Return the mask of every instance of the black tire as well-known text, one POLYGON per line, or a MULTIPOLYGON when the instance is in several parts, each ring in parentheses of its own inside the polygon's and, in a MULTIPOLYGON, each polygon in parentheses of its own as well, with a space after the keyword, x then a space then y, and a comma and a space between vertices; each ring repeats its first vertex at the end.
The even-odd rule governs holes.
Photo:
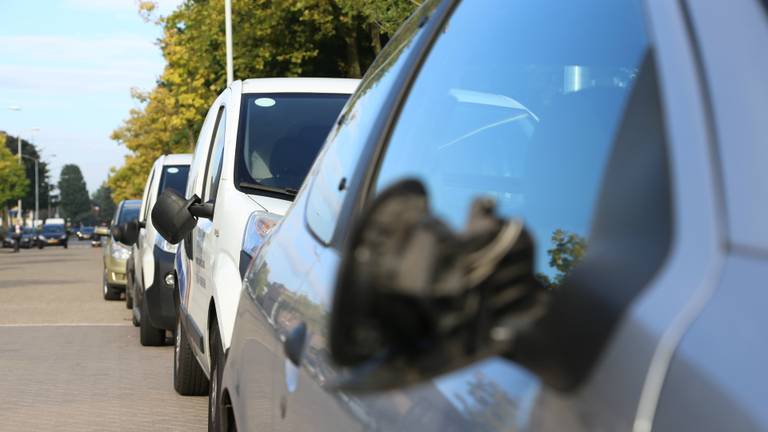
POLYGON ((63 245, 63 246, 66 250, 68 248, 68 244, 66 241, 63 245))
POLYGON ((132 323, 135 327, 139 327, 140 326, 140 322, 139 318, 141 314, 141 313, 139 309, 138 299, 137 301, 135 294, 136 294, 134 291, 133 295, 132 314, 132 323))
POLYGON ((125 305, 126 309, 133 310, 133 281, 132 272, 133 271, 129 270, 126 275, 126 289, 125 291, 126 301, 125 305))
POLYGON ((44 244, 43 242, 38 242, 37 246, 39 250, 40 249, 43 249, 45 245, 44 244))
POLYGON ((109 284, 107 281, 106 274, 103 277, 103 288, 102 288, 104 300, 112 301, 113 300, 119 300, 121 294, 119 290, 109 284))
POLYGON ((140 343, 144 346, 162 346, 165 342, 165 329, 158 329, 152 326, 149 320, 146 303, 142 301, 140 307, 139 325, 140 331, 140 343))
POLYGON ((178 394, 186 396, 200 396, 208 394, 209 390, 209 382, 197 361, 182 326, 179 318, 177 316, 176 330, 174 333, 174 361, 173 376, 174 388, 178 394))
POLYGON ((223 432, 224 421, 223 421, 225 413, 222 401, 221 381, 222 377, 224 362, 224 354, 220 339, 218 327, 215 316, 211 318, 215 321, 212 322, 210 332, 210 349, 211 353, 210 364, 211 366, 208 405, 208 432, 223 432))

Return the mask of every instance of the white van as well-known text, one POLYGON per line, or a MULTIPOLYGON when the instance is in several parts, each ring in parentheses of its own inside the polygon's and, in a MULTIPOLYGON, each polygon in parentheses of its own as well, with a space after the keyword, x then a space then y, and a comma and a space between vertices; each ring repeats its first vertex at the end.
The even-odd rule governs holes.
POLYGON ((272 228, 287 211, 336 119, 359 81, 349 79, 273 78, 237 81, 221 93, 212 106, 201 129, 189 175, 186 197, 164 192, 153 210, 153 222, 168 242, 177 243, 183 239, 183 250, 178 252, 179 318, 175 333, 174 387, 181 394, 204 394, 208 389, 208 376, 222 360, 230 341, 244 274, 250 259, 251 248, 272 228))
POLYGON ((160 156, 155 162, 148 176, 144 190, 138 219, 120 228, 122 241, 132 246, 132 253, 126 265, 127 280, 126 295, 126 307, 132 309, 133 323, 140 328, 140 344, 147 346, 157 346, 165 343, 166 330, 174 330, 176 318, 174 295, 176 291, 175 282, 174 261, 177 245, 170 244, 160 236, 151 221, 151 209, 160 193, 169 189, 183 194, 186 189, 189 170, 192 159, 192 154, 172 154, 160 156))

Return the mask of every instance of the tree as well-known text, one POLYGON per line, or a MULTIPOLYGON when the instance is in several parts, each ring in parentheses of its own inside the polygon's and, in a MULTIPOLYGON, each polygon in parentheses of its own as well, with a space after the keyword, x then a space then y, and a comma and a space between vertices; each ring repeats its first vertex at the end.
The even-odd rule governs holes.
MULTIPOLYGON (((34 159, 40 159, 40 155, 36 146, 27 140, 21 139, 22 153, 26 157, 22 159, 22 164, 24 168, 24 174, 30 185, 22 199, 22 204, 24 209, 33 209, 35 204, 35 189, 34 185, 36 180, 35 173, 35 164, 34 159)), ((48 181, 49 175, 48 164, 41 159, 38 164, 38 175, 40 183, 38 192, 39 196, 38 204, 41 209, 47 208, 48 203, 48 193, 51 186, 48 181)), ((18 137, 7 135, 5 142, 5 147, 16 156, 18 149, 18 137)))
POLYGON ((13 155, 5 146, 6 136, 0 133, 0 202, 3 206, 3 210, 7 213, 8 204, 13 201, 22 198, 27 192, 29 188, 29 181, 24 175, 24 171, 22 167, 18 162, 18 158, 13 155))
POLYGON ((113 218, 116 207, 113 199, 111 190, 105 182, 99 188, 92 196, 92 200, 95 206, 98 206, 98 222, 108 222, 113 218))
POLYGON ((549 266, 557 271, 553 278, 541 273, 535 275, 543 284, 549 288, 556 288, 560 286, 566 277, 582 258, 586 251, 586 239, 573 232, 568 232, 561 229, 556 229, 551 236, 551 240, 553 245, 547 252, 550 258, 549 266))
POLYGON ((71 219, 73 223, 79 222, 90 215, 91 203, 83 176, 79 167, 74 164, 66 164, 62 169, 58 186, 60 193, 60 206, 63 217, 71 219))
MULTIPOLYGON (((108 183, 116 200, 139 196, 153 161, 163 153, 192 152, 202 123, 211 103, 226 85, 223 0, 195 1, 187 0, 167 17, 156 17, 156 3, 144 0, 139 2, 139 13, 145 20, 163 26, 163 36, 158 42, 167 63, 155 88, 148 92, 132 91, 132 95, 140 104, 138 108, 131 110, 123 125, 113 132, 112 139, 125 146, 130 152, 121 168, 113 169, 108 183)), ((389 36, 418 5, 414 0, 233 0, 233 44, 235 77, 242 78, 280 76, 359 77, 366 70, 389 36)))

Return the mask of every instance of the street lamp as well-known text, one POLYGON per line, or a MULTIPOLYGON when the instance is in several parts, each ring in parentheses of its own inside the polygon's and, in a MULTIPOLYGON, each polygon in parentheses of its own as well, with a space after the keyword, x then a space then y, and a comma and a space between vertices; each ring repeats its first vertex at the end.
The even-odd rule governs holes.
POLYGON ((226 56, 226 66, 227 86, 231 85, 233 81, 233 64, 232 29, 231 0, 224 0, 225 10, 225 34, 226 56))
MULTIPOLYGON (((17 152, 19 161, 19 165, 23 168, 22 151, 22 140, 21 136, 23 131, 18 133, 17 140, 17 145, 18 149, 17 152)), ((23 225, 23 218, 22 201, 20 198, 17 203, 17 219, 20 219, 23 225)), ((21 106, 15 105, 6 107, 12 111, 20 111, 22 110, 21 106)), ((39 128, 34 128, 27 130, 33 133, 39 131, 39 128)))
POLYGON ((34 210, 32 225, 35 226, 35 223, 38 218, 39 214, 39 173, 38 168, 39 158, 35 158, 26 155, 22 155, 22 157, 34 161, 35 167, 35 212, 34 210))
MULTIPOLYGON (((23 158, 22 149, 22 134, 23 130, 18 133, 17 139, 19 163, 23 170, 23 165, 22 156, 23 158)), ((18 209, 17 213, 17 217, 21 218, 22 225, 23 221, 22 200, 20 198, 17 203, 18 209)), ((32 128, 25 131, 33 133, 38 132, 41 130, 38 128, 32 128)), ((21 110, 19 107, 15 107, 17 111, 21 110)), ((36 164, 36 172, 37 170, 37 162, 36 164)), ((34 219, 33 222, 34 225, 34 219)))
MULTIPOLYGON (((34 161, 35 165, 35 210, 33 215, 33 219, 32 223, 34 228, 35 223, 39 218, 39 184, 40 186, 39 177, 39 165, 40 157, 36 158, 26 155, 22 155, 22 157, 34 161)), ((55 153, 54 155, 50 155, 50 157, 56 157, 55 153)))

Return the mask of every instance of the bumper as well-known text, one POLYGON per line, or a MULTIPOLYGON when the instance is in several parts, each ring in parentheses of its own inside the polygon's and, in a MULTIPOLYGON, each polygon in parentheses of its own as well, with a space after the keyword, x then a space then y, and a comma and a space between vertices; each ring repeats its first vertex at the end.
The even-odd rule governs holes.
POLYGON ((147 288, 144 294, 143 302, 146 302, 148 317, 150 322, 154 327, 170 330, 174 330, 176 325, 176 315, 174 297, 175 285, 169 285, 165 283, 166 274, 174 272, 174 262, 175 254, 163 250, 156 246, 153 249, 153 255, 155 263, 154 270, 153 284, 147 288))
POLYGON ((66 243, 67 243, 68 239, 50 238, 49 238, 44 241, 48 245, 62 245, 66 243))
POLYGON ((125 289, 126 284, 126 264, 127 260, 112 258, 110 255, 106 260, 105 265, 106 279, 108 284, 114 287, 125 289))

